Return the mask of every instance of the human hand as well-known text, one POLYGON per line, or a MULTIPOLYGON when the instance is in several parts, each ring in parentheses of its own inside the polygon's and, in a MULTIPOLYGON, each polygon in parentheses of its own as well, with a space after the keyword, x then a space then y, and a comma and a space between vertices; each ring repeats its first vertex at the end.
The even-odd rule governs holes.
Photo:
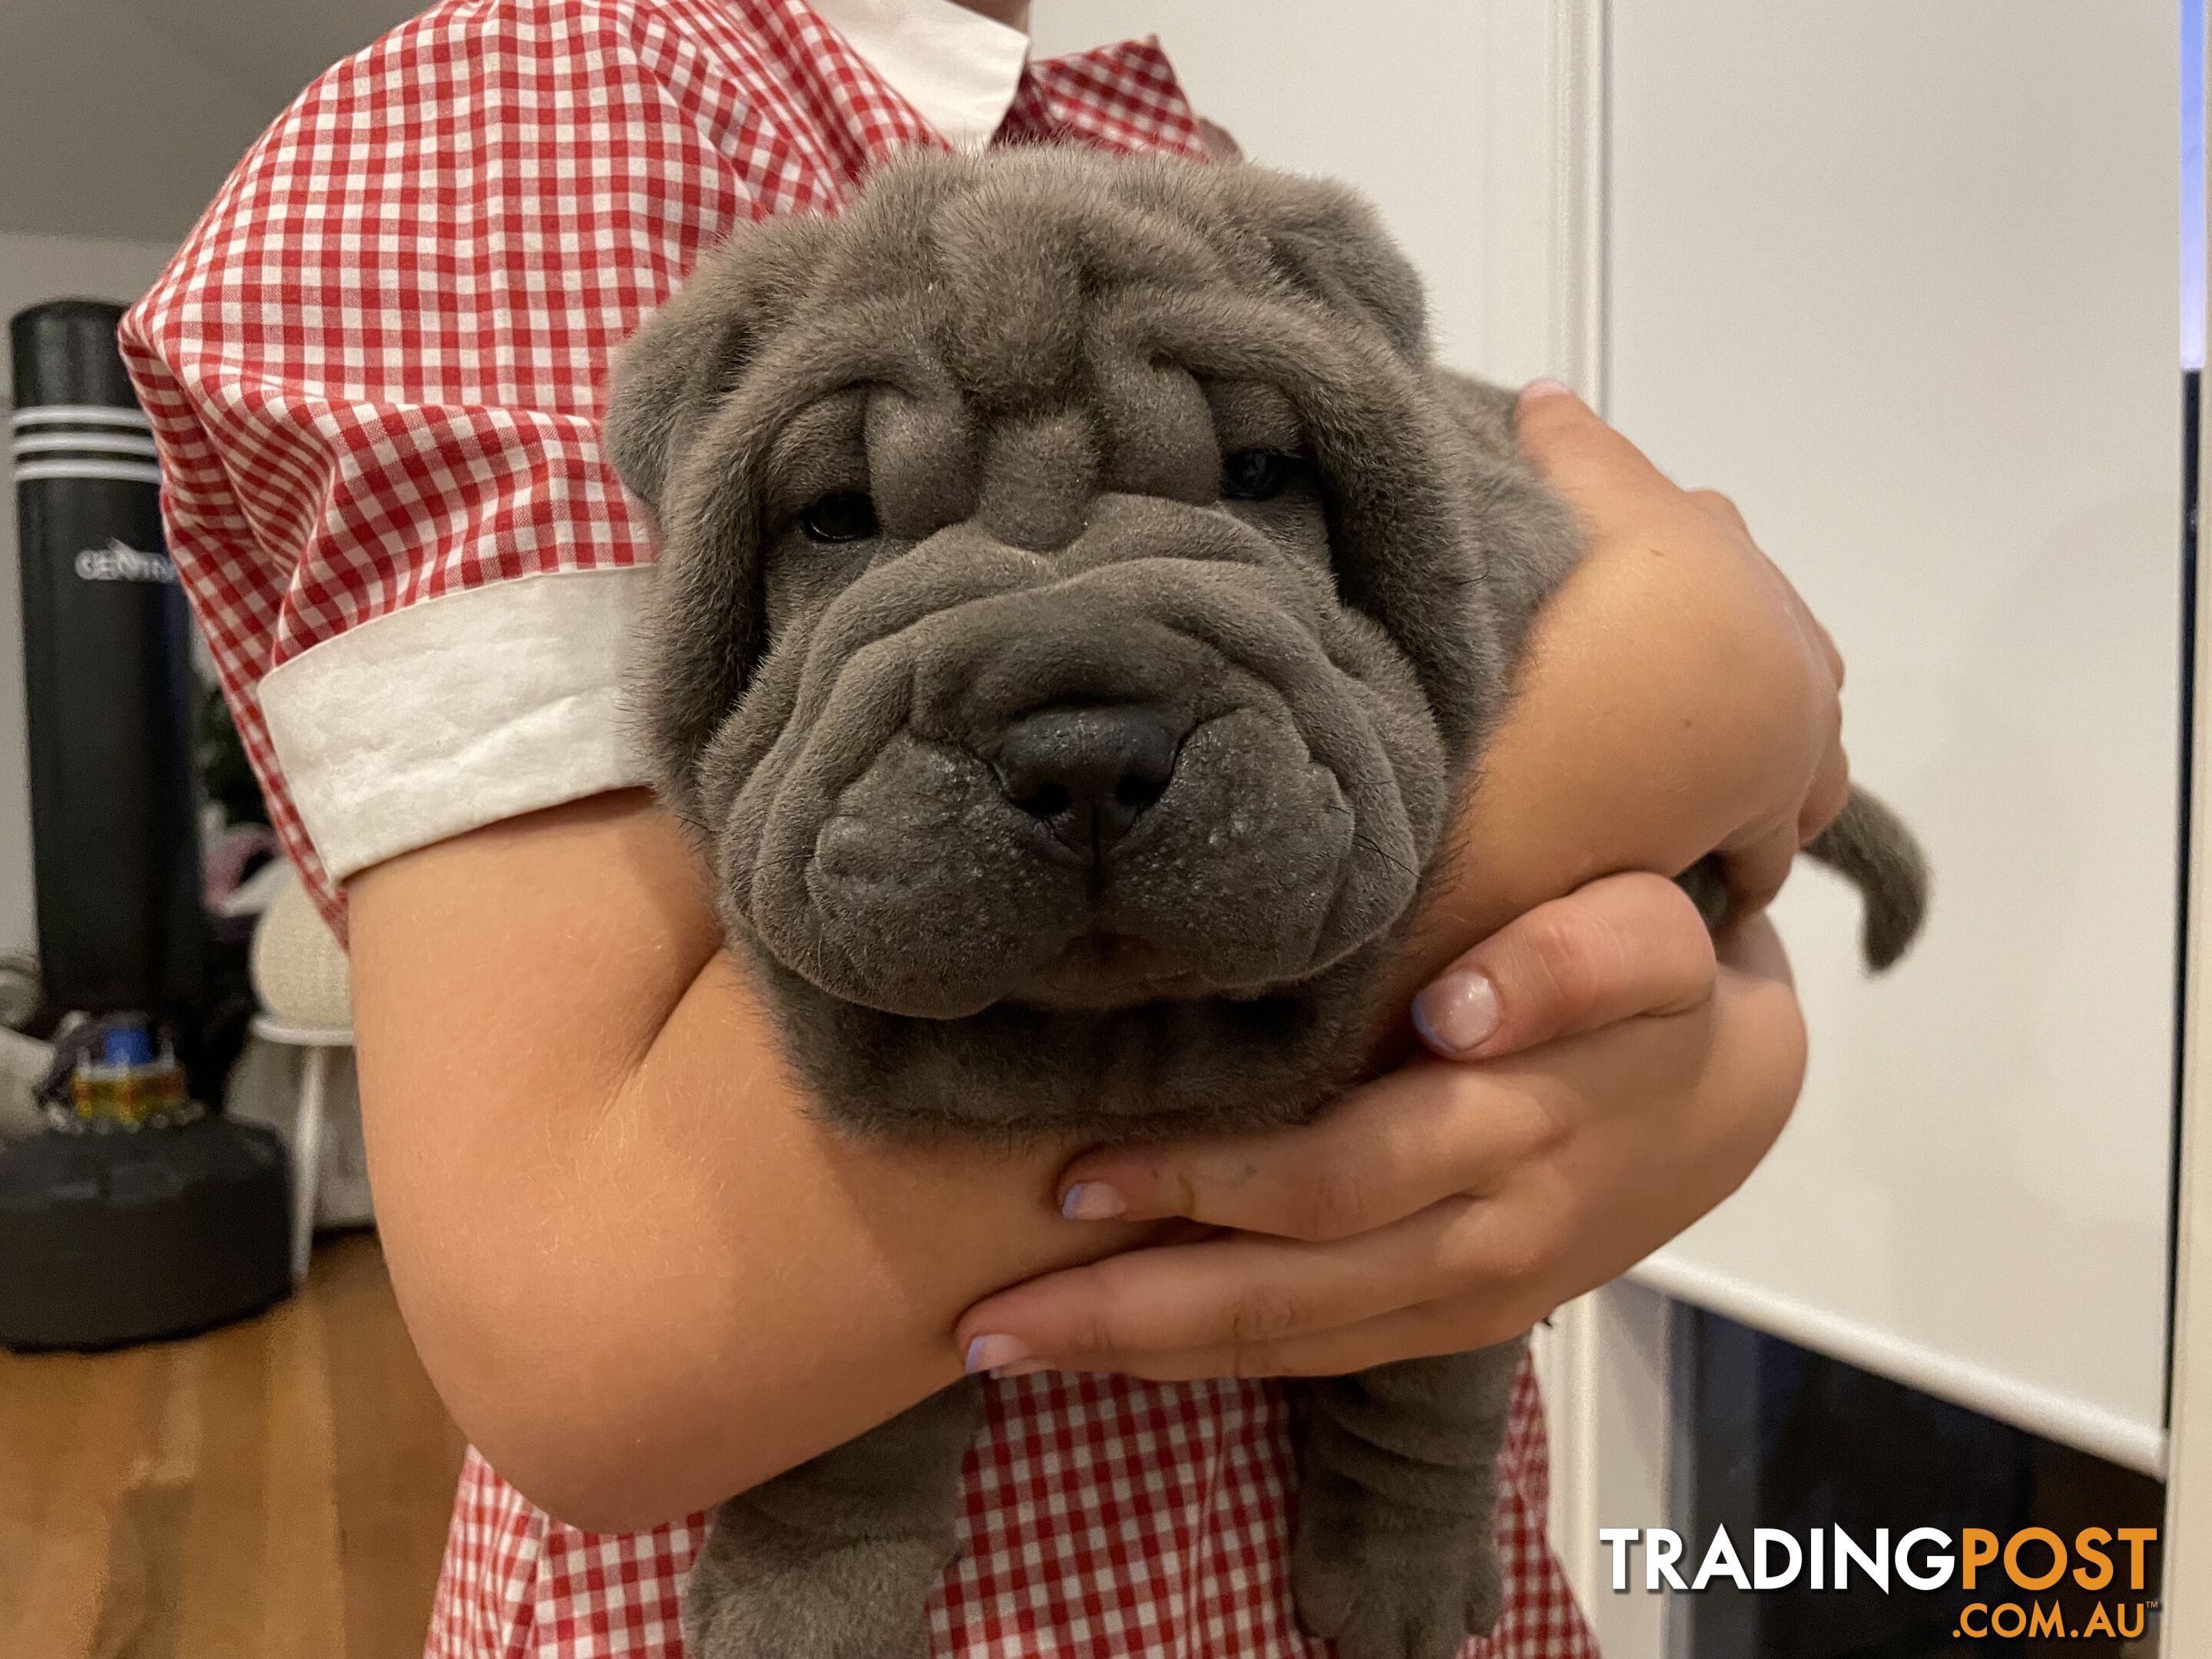
POLYGON ((1694 910, 1671 882, 1635 873, 1605 878, 1528 914, 1458 960, 1420 999, 1431 1054, 1356 1091, 1310 1127, 1273 1134, 1096 1153, 1078 1159, 1063 1176, 1064 1209, 1072 1218, 1182 1218, 1217 1232, 1132 1251, 1014 1286, 971 1308, 957 1333, 971 1370, 1113 1370, 1151 1378, 1345 1373, 1401 1358, 1472 1349, 1516 1336, 1565 1300, 1606 1282, 1679 1232, 1739 1185, 1778 1134, 1802 1083, 1805 1038, 1781 945, 1758 916, 1730 928, 1717 955, 1694 910))

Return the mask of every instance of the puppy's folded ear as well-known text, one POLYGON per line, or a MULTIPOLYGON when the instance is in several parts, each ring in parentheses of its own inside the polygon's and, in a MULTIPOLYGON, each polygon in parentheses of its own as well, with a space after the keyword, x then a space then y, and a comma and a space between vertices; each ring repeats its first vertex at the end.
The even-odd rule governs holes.
POLYGON ((1413 265, 1386 230, 1376 209, 1356 191, 1339 182, 1231 164, 1211 168, 1220 199, 1238 223, 1266 242, 1273 267, 1292 287, 1381 329, 1398 355, 1414 363, 1426 362, 1429 349, 1425 289, 1413 265))
POLYGON ((624 486, 659 520, 666 492, 687 447, 739 379, 757 339, 788 311, 822 244, 825 227, 818 220, 787 218, 748 227, 706 258, 688 282, 634 332, 616 362, 602 430, 606 452, 624 486))

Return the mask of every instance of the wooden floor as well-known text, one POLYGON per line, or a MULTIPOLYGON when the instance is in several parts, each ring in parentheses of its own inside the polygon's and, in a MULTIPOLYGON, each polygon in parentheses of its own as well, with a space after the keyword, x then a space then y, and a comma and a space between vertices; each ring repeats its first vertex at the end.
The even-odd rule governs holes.
POLYGON ((325 1240, 304 1292, 261 1318, 190 1340, 102 1356, 0 1356, 0 1656, 38 1659, 418 1659, 463 1444, 423 1375, 399 1320, 374 1237, 365 1232, 325 1240))

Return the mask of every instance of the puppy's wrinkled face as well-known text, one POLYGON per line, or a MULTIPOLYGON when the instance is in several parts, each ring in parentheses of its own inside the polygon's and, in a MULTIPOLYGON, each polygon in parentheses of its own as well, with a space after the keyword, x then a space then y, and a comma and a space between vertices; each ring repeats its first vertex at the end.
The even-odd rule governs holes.
POLYGON ((1132 1131, 1299 1115, 1341 1068, 1328 1062, 1365 1018, 1376 949, 1407 913, 1498 688, 1499 641, 1471 596, 1467 501, 1444 459, 1454 440, 1424 364, 1418 287, 1352 199, 1279 175, 1055 153, 905 162, 878 177, 844 217, 746 233, 642 331, 625 361, 608 430, 623 477, 654 514, 663 562, 638 697, 665 793, 708 842, 728 923, 760 960, 794 1055, 840 1109, 872 1122, 1132 1131))

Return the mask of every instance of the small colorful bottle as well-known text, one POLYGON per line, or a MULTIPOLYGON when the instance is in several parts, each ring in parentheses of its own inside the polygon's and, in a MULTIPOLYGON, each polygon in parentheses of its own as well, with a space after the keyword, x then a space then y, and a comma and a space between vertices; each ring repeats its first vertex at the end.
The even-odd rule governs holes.
POLYGON ((154 1120, 185 1114, 190 1107, 184 1073, 165 1038, 156 1052, 154 1037, 143 1023, 133 1020, 117 1024, 104 1034, 100 1058, 82 1060, 70 1078, 74 1111, 80 1122, 137 1128, 154 1120))

